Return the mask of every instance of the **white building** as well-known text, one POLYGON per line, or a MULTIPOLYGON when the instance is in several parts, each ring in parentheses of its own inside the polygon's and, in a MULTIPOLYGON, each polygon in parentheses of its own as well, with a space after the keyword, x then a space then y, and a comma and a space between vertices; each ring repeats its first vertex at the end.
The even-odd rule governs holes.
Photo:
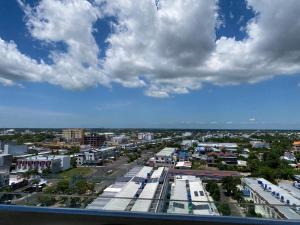
POLYGON ((20 159, 17 161, 16 168, 16 172, 26 172, 30 170, 37 170, 40 174, 43 170, 47 169, 51 169, 50 170, 55 173, 61 171, 66 170, 70 168, 70 156, 66 155, 53 155, 51 156, 32 156, 24 159, 20 159))
POLYGON ((150 141, 154 139, 154 134, 149 132, 145 133, 138 133, 138 140, 145 140, 150 141))
POLYGON ((249 196, 252 201, 258 204, 255 207, 255 211, 263 215, 264 217, 269 218, 280 219, 284 218, 289 219, 295 219, 300 220, 300 200, 291 195, 290 193, 278 186, 271 183, 263 178, 242 178, 241 181, 245 191, 249 192, 249 196))
POLYGON ((219 214, 214 203, 211 203, 208 195, 203 186, 201 179, 194 176, 181 176, 179 175, 174 178, 174 182, 171 187, 171 191, 170 202, 169 207, 167 212, 170 213, 188 214, 207 215, 219 215, 219 214))
POLYGON ((174 155, 176 151, 176 148, 174 148, 166 147, 159 152, 155 154, 155 166, 161 166, 174 167, 175 163, 175 159, 174 155))
POLYGON ((144 166, 132 180, 128 182, 124 188, 116 195, 114 199, 111 199, 109 203, 103 208, 106 210, 112 210, 129 211, 132 206, 129 205, 134 198, 137 197, 139 190, 145 185, 145 181, 148 177, 149 179, 149 174, 152 172, 153 168, 151 167, 144 166))

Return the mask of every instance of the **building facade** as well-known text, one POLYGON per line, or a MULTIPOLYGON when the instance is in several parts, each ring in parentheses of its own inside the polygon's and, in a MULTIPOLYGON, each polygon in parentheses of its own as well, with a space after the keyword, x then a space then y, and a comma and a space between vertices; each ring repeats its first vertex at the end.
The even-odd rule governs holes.
POLYGON ((62 136, 65 141, 70 142, 77 142, 81 143, 83 142, 84 134, 84 129, 64 129, 62 132, 62 136))
POLYGON ((66 170, 70 168, 70 156, 58 156, 54 155, 52 156, 34 156, 23 159, 19 159, 17 162, 16 167, 16 172, 21 172, 19 173, 26 172, 32 170, 36 170, 40 173, 44 172, 42 171, 50 168, 51 172, 56 173, 60 171, 66 170))
POLYGON ((94 134, 90 134, 90 135, 84 137, 84 144, 86 145, 90 145, 90 147, 94 148, 98 148, 102 146, 106 140, 105 135, 94 134))

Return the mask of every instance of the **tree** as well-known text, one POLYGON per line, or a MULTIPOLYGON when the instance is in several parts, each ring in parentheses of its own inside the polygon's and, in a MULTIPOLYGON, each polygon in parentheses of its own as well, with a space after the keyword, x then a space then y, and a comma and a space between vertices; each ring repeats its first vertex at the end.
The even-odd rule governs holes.
POLYGON ((57 188, 56 188, 58 192, 63 193, 68 193, 70 191, 69 188, 69 181, 65 179, 64 180, 60 180, 57 184, 57 188))
POLYGON ((236 187, 240 182, 239 178, 235 178, 230 176, 228 177, 226 177, 222 179, 222 186, 228 196, 232 196, 234 192, 238 191, 237 190, 237 187, 236 187))
POLYGON ((227 216, 231 214, 231 211, 229 205, 226 203, 219 203, 217 204, 216 204, 218 211, 223 215, 227 216))
POLYGON ((42 206, 50 206, 54 204, 55 204, 56 201, 54 197, 46 195, 39 195, 38 197, 38 201, 40 202, 42 206))

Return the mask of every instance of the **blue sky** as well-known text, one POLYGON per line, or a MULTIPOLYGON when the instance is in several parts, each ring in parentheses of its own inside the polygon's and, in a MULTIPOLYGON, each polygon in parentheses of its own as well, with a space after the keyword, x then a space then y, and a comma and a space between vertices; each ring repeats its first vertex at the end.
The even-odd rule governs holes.
MULTIPOLYGON (((58 74, 58 78, 39 79, 42 73, 31 78, 31 74, 38 70, 34 68, 25 75, 13 74, 13 65, 6 69, 7 62, 0 58, 0 70, 3 74, 4 81, 0 88, 0 127, 104 127, 191 128, 243 128, 300 129, 299 105, 300 89, 297 83, 300 83, 298 68, 290 71, 282 67, 282 63, 274 69, 275 65, 273 61, 278 63, 278 59, 272 61, 272 71, 269 67, 263 68, 263 72, 253 69, 253 65, 238 73, 250 74, 247 78, 234 74, 237 70, 221 70, 216 74, 211 74, 219 79, 206 77, 202 80, 194 79, 194 75, 187 77, 188 72, 192 69, 191 65, 184 63, 186 73, 179 74, 168 71, 164 68, 160 70, 147 70, 124 61, 120 64, 115 64, 115 56, 106 49, 112 50, 116 45, 115 38, 125 39, 127 34, 111 34, 117 33, 113 24, 126 19, 130 13, 122 15, 109 13, 96 19, 92 18, 92 36, 100 50, 96 53, 102 75, 96 78, 91 76, 95 73, 87 74, 92 80, 83 85, 79 84, 81 78, 74 83, 67 83, 72 79, 67 77, 63 79, 64 73, 58 74), (127 70, 135 76, 127 77, 127 70), (117 65, 117 69, 108 66, 117 65), (167 79, 165 74, 172 74, 167 79), (110 41, 109 36, 115 39, 110 41)), ((26 24, 32 20, 33 13, 26 13, 25 5, 32 8, 38 7, 41 2, 27 1, 20 2, 12 1, 0 1, 0 38, 7 44, 13 41, 17 48, 18 52, 39 63, 43 60, 46 65, 53 66, 57 62, 51 57, 51 53, 66 53, 70 48, 68 40, 58 40, 52 36, 47 39, 26 24)), ((247 25, 261 14, 263 20, 268 13, 262 6, 253 9, 243 0, 233 1, 220 0, 217 4, 218 19, 214 21, 220 24, 213 28, 214 43, 221 39, 231 40, 236 44, 248 40, 252 33, 247 30, 247 25)), ((160 10, 164 11, 165 6, 162 1, 160 10)), ((88 59, 88 64, 81 63, 85 67, 90 67, 88 59)), ((298 40, 289 39, 299 45, 298 40)), ((154 56, 159 53, 151 51, 154 56)), ((196 34, 201 36, 204 31, 196 34)), ((203 44, 200 38, 199 45, 203 44)), ((162 33, 160 37, 168 34, 162 33)), ((138 34, 138 30, 132 30, 138 34)), ((142 58, 138 54, 137 59, 142 58)), ((290 68, 294 64, 288 64, 290 68)))

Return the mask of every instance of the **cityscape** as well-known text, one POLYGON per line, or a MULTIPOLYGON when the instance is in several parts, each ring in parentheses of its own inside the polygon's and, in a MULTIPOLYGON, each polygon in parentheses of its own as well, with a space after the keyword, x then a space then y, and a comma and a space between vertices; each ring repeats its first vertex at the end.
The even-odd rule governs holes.
POLYGON ((0 0, 0 225, 228 225, 300 225, 300 0, 0 0))
POLYGON ((70 128, 66 129, 2 129, 0 137, 1 199, 1 204, 64 208, 82 208, 90 210, 115 210, 120 211, 225 216, 253 217, 275 219, 300 219, 300 132, 296 131, 211 130, 119 129, 91 129, 70 128))

